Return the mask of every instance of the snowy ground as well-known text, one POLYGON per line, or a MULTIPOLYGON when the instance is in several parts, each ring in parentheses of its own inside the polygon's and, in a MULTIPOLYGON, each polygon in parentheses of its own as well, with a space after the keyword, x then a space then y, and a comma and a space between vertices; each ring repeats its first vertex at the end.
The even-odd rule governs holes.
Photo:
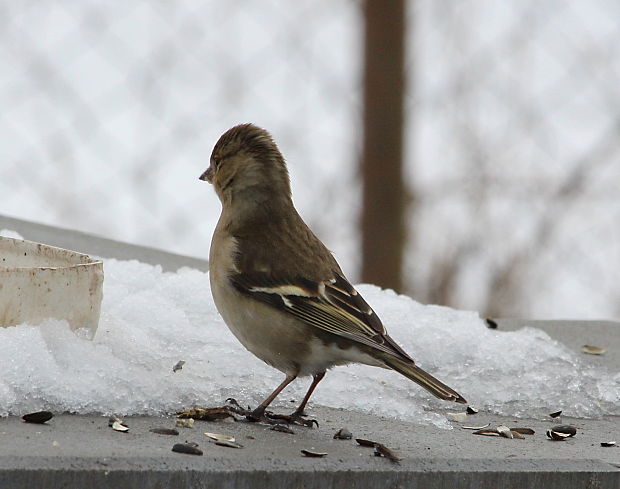
MULTIPOLYGON (((160 414, 195 405, 218 405, 231 395, 244 403, 255 405, 282 380, 282 374, 258 361, 237 342, 218 315, 211 298, 207 273, 185 268, 176 273, 162 272, 161 268, 140 262, 104 260, 105 280, 101 320, 93 342, 71 332, 64 321, 49 320, 42 325, 0 328, 0 356, 4 370, 0 380, 0 415, 17 414, 40 409, 81 413, 160 414), (174 373, 171 368, 180 360, 186 361, 183 369, 174 373)), ((543 416, 554 409, 567 409, 573 416, 594 417, 606 414, 620 415, 620 373, 597 368, 540 330, 528 327, 512 333, 488 329, 476 313, 420 304, 409 298, 367 284, 357 288, 378 313, 392 335, 421 365, 464 395, 472 405, 495 413, 518 416, 543 416)), ((313 398, 316 403, 445 427, 449 425, 437 409, 453 406, 430 397, 425 391, 396 373, 376 368, 356 365, 336 368, 327 375, 313 398)), ((283 393, 276 406, 288 411, 291 398, 299 400, 310 379, 301 379, 283 393)))

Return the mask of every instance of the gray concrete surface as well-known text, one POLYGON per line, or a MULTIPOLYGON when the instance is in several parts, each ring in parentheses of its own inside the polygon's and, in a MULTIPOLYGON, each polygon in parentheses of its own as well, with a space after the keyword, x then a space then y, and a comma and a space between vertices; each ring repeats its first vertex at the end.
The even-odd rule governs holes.
POLYGON ((73 230, 59 228, 42 224, 35 223, 0 215, 0 229, 9 229, 20 233, 24 239, 104 258, 115 258, 124 260, 137 259, 146 263, 161 265, 164 271, 175 271, 182 267, 187 266, 204 271, 208 271, 208 263, 201 259, 170 253, 162 250, 125 243, 73 230))
MULTIPOLYGON (((471 416, 470 424, 481 425, 487 423, 534 428, 536 433, 522 440, 477 436, 455 424, 455 430, 446 430, 352 412, 311 405, 309 410, 321 426, 313 429, 295 427, 293 435, 272 431, 266 426, 244 422, 197 422, 194 429, 179 428, 179 436, 158 435, 150 432, 151 427, 174 427, 174 417, 131 417, 126 419, 131 431, 121 434, 108 427, 107 416, 58 414, 45 425, 25 424, 17 417, 0 418, 0 489, 113 488, 414 488, 620 488, 620 447, 600 447, 600 441, 620 440, 620 419, 615 417, 593 420, 563 418, 562 423, 576 425, 578 434, 567 441, 554 442, 547 439, 544 432, 559 421, 550 419, 514 419, 481 413, 471 416), (373 449, 361 447, 351 440, 333 440, 333 432, 346 426, 355 436, 381 442, 396 451, 403 460, 397 465, 384 458, 373 456, 373 449), (209 442, 204 431, 234 435, 245 448, 239 449, 221 447, 209 442), (202 457, 171 452, 174 443, 187 441, 197 442, 204 453, 202 457), (302 457, 301 448, 329 453, 324 459, 302 457)), ((161 259, 169 270, 194 263, 192 259, 72 232, 0 217, 0 228, 16 229, 26 238, 107 257, 134 258, 154 264, 161 259)), ((606 355, 589 359, 616 372, 620 371, 620 324, 601 321, 533 321, 513 319, 498 321, 499 329, 513 329, 526 325, 538 327, 577 351, 583 343, 603 345, 609 350, 606 355)))

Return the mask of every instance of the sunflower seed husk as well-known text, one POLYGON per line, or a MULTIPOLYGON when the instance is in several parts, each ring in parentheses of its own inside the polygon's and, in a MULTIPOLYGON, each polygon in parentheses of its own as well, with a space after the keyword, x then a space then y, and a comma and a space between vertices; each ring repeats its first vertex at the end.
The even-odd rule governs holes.
POLYGON ((556 425, 551 428, 551 430, 557 433, 566 434, 567 436, 571 436, 571 437, 576 435, 577 431, 576 427, 571 425, 556 425))
POLYGON ((556 418, 562 415, 562 410, 560 410, 549 414, 550 417, 552 418, 556 418))
POLYGON ((200 450, 196 444, 184 443, 177 443, 172 447, 172 451, 174 452, 186 454, 197 455, 202 456, 203 454, 202 450, 200 450))
POLYGON ((123 424, 118 421, 114 421, 111 427, 112 427, 113 430, 120 432, 127 432, 129 431, 129 427, 123 424))
POLYGON ((290 434, 294 434, 295 433, 291 428, 286 425, 282 424, 277 424, 269 428, 274 431, 290 434))
POLYGON ((317 452, 304 449, 301 449, 301 452, 304 456, 317 458, 324 457, 329 453, 325 452, 317 452))
POLYGON ((462 422, 466 421, 467 417, 467 413, 463 412, 461 413, 453 413, 449 412, 445 414, 450 421, 461 422, 462 422))
POLYGON ((352 439, 352 434, 349 430, 345 428, 341 428, 334 434, 333 439, 348 440, 352 439))
POLYGON ((461 426, 462 429, 473 430, 482 430, 490 426, 490 423, 487 423, 487 424, 479 426, 461 426))
POLYGON ((115 422, 122 424, 124 423, 123 419, 118 416, 113 414, 108 419, 108 426, 111 427, 112 427, 115 422))
POLYGON ((397 456, 394 452, 383 444, 377 443, 375 446, 375 456, 382 456, 388 458, 392 463, 400 464, 401 458, 397 456))
POLYGON ((512 438, 519 439, 525 439, 525 435, 522 434, 517 431, 511 430, 510 431, 511 435, 512 433, 512 438))
POLYGON ((204 435, 215 441, 226 441, 235 442, 235 437, 228 435, 215 433, 205 432, 204 435))
POLYGON ((581 349, 583 353, 589 354, 592 355, 603 355, 606 351, 606 349, 604 348, 592 345, 583 345, 581 349))
POLYGON ((480 411, 476 408, 472 406, 468 406, 466 410, 466 413, 471 415, 476 414, 480 411))
POLYGON ((546 432, 547 437, 555 441, 560 441, 570 437, 570 435, 563 433, 556 432, 550 429, 546 432))
POLYGON ((238 443, 233 440, 218 440, 213 442, 215 443, 213 444, 220 446, 232 448, 236 448, 238 449, 243 448, 243 445, 242 445, 238 443))
POLYGON ((179 431, 175 429, 165 428, 155 428, 148 430, 151 432, 156 434, 167 435, 179 435, 179 431))
POLYGON ((514 438, 514 436, 511 430, 507 427, 503 425, 499 425, 497 428, 497 432, 502 436, 510 439, 514 438))
POLYGON ((511 431, 526 435, 531 435, 535 434, 535 431, 534 430, 530 428, 514 427, 509 429, 511 430, 511 431))
POLYGON ((186 428, 194 428, 194 422, 195 422, 193 418, 183 418, 181 419, 176 419, 175 424, 176 426, 186 428))
POLYGON ((27 423, 42 424, 48 421, 53 418, 53 413, 46 411, 35 412, 26 414, 22 416, 23 421, 27 423))
POLYGON ((370 440, 368 440, 359 438, 355 440, 359 445, 367 447, 373 447, 378 443, 370 440))
POLYGON ((606 442, 602 442, 599 444, 603 447, 612 447, 616 445, 616 441, 604 441, 606 442))
POLYGON ((174 365, 172 369, 173 373, 175 373, 180 370, 182 370, 183 367, 186 362, 182 360, 180 360, 174 365))
POLYGON ((481 429, 477 431, 476 431, 472 434, 478 435, 491 436, 491 435, 495 436, 500 434, 496 428, 489 428, 487 429, 481 429))

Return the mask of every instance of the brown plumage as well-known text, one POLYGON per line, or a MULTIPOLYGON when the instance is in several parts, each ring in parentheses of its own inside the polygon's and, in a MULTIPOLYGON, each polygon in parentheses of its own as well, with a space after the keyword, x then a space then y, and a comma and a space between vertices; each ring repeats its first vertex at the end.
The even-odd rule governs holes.
POLYGON ((417 383, 439 398, 465 404, 465 398, 415 365, 414 361, 388 334, 377 315, 347 280, 333 256, 302 220, 292 202, 288 173, 284 159, 269 133, 253 124, 243 124, 232 128, 221 136, 214 148, 209 167, 200 178, 212 183, 222 204, 222 212, 212 240, 210 255, 210 280, 215 304, 228 326, 246 348, 264 361, 286 374, 286 379, 253 413, 254 418, 262 418, 266 408, 285 386, 298 376, 313 375, 313 384, 293 416, 299 419, 312 392, 327 370, 333 366, 356 362, 392 369, 417 383))

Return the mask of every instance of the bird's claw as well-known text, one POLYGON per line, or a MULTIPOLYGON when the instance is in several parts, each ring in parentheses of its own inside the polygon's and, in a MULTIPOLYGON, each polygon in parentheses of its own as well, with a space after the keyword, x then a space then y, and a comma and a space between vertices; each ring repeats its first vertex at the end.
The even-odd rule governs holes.
POLYGON ((250 410, 250 408, 244 408, 233 398, 226 399, 227 404, 223 406, 210 408, 193 408, 184 410, 177 413, 177 417, 182 418, 193 418, 197 420, 214 421, 231 417, 235 419, 235 415, 244 417, 251 422, 258 422, 271 425, 285 424, 309 427, 319 427, 318 422, 314 419, 306 419, 304 415, 296 412, 290 415, 280 414, 274 413, 270 411, 250 410))
POLYGON ((278 414, 267 412, 264 414, 271 420, 271 424, 283 423, 308 427, 312 428, 315 424, 318 429, 319 425, 315 419, 305 419, 301 414, 295 413, 288 415, 278 414))

